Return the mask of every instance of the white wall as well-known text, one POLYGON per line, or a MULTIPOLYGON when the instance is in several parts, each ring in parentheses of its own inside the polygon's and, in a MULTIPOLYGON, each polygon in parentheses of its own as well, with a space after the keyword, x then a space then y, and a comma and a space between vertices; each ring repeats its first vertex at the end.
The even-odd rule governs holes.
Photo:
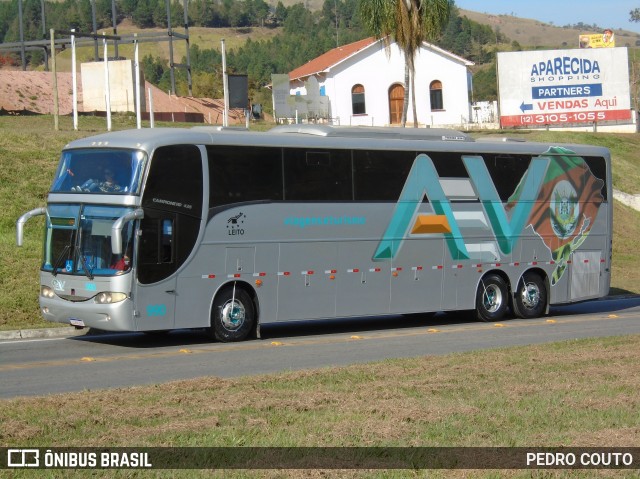
MULTIPOLYGON (((375 44, 331 69, 325 80, 320 82, 326 88, 326 94, 331 100, 331 118, 339 117, 340 125, 367 125, 384 126, 390 123, 388 94, 390 86, 396 83, 404 85, 404 54, 393 44, 387 54, 382 44, 375 44), (366 115, 352 116, 351 89, 355 84, 362 84, 365 89, 366 115)), ((467 67, 445 55, 423 48, 416 58, 416 98, 418 122, 422 126, 434 126, 459 125, 468 121, 470 116, 467 67), (431 111, 429 85, 433 80, 441 80, 443 87, 443 111, 431 111)), ((413 122, 412 106, 410 102, 408 113, 408 124, 413 122)))
MULTIPOLYGON (((135 74, 132 60, 119 60, 117 61, 109 61, 109 79, 111 111, 116 112, 135 112, 135 74)), ((81 64, 81 72, 83 107, 83 111, 106 111, 105 97, 106 93, 105 86, 105 67, 104 62, 90 62, 81 64)), ((145 111, 144 80, 141 70, 141 110, 145 111)))

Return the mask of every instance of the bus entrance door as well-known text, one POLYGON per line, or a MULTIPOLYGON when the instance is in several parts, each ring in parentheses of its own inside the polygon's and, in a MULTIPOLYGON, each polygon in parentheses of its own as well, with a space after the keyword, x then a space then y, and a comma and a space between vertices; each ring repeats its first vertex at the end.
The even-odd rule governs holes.
POLYGON ((152 286, 146 286, 138 284, 136 288, 136 322, 140 331, 159 330, 172 329, 174 324, 174 318, 176 302, 176 281, 175 277, 163 282, 152 286))
POLYGON ((140 224, 140 230, 138 262, 138 279, 135 294, 137 324, 138 330, 162 330, 174 328, 175 309, 177 290, 177 281, 175 271, 177 266, 176 261, 175 241, 176 235, 176 215, 172 213, 147 209, 145 215, 140 224))
POLYGON ((135 298, 138 330, 166 330, 174 328, 174 320, 176 296, 176 278, 172 277, 160 283, 152 285, 137 284, 135 298))

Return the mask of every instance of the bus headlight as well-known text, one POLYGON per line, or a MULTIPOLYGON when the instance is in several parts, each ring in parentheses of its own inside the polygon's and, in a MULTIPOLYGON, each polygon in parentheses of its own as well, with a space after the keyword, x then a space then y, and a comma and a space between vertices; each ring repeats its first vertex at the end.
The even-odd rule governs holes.
POLYGON ((53 289, 47 286, 41 286, 41 293, 40 291, 41 296, 47 298, 51 299, 55 297, 55 293, 54 293, 53 289))
POLYGON ((125 293, 113 292, 102 292, 94 297, 94 301, 99 304, 108 304, 120 302, 126 299, 127 295, 125 293))

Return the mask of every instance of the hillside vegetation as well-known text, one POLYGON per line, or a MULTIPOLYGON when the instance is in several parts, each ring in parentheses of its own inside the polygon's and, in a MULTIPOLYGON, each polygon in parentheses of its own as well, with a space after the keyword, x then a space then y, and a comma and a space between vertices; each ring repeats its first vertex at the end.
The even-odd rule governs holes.
MULTIPOLYGON (((563 26, 551 24, 532 19, 521 18, 510 15, 496 15, 478 12, 464 9, 460 9, 460 14, 478 23, 489 26, 495 31, 499 31, 512 42, 516 42, 526 49, 537 49, 578 48, 579 33, 596 33, 601 32, 609 26, 605 25, 600 26, 586 25, 582 29, 575 26, 563 26)), ((640 33, 620 29, 615 31, 617 46, 636 47, 636 41, 640 39, 640 33)))

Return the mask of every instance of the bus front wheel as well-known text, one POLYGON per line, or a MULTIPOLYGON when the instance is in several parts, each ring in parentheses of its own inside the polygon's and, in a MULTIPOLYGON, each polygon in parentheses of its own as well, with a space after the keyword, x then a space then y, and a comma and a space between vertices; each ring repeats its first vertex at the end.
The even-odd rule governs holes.
POLYGON ((537 274, 532 272, 528 272, 523 275, 518 284, 514 297, 513 305, 516 316, 523 319, 527 319, 539 317, 543 314, 546 308, 547 300, 547 292, 544 280, 537 274))
POLYGON ((490 274, 482 279, 478 287, 476 295, 476 313, 479 320, 487 322, 500 320, 505 315, 508 304, 508 290, 507 285, 502 277, 496 274, 490 274))
POLYGON ((255 321, 255 308, 252 300, 249 294, 243 288, 235 287, 227 288, 220 292, 216 297, 213 304, 211 318, 210 335, 219 341, 226 342, 240 341, 246 338, 253 329, 255 321))

